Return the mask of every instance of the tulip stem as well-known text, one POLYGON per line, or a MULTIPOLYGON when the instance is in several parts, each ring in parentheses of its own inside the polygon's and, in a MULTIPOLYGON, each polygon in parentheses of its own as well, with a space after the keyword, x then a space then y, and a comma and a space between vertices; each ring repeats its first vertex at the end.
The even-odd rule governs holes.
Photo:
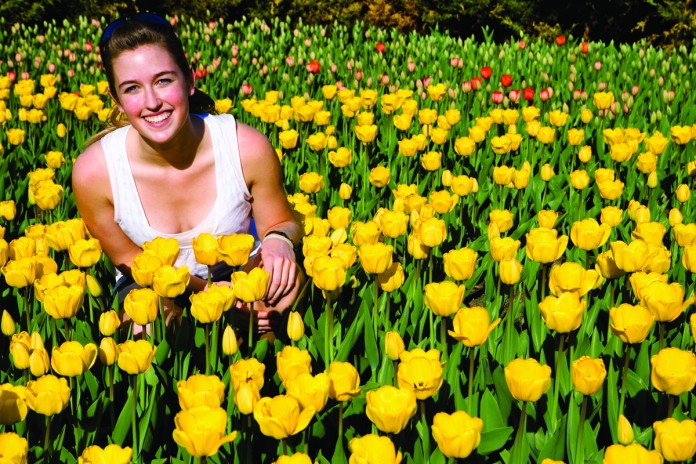
POLYGON ((137 387, 138 375, 133 375, 131 381, 132 385, 132 419, 131 423, 132 429, 132 441, 133 457, 136 461, 138 457, 137 425, 137 404, 138 394, 137 387))
POLYGON ((441 337, 442 351, 444 355, 444 362, 447 362, 448 358, 447 332, 447 318, 443 316, 440 319, 440 327, 441 337))
POLYGON ((206 352, 205 361, 205 369, 206 375, 210 375, 211 360, 210 357, 210 324, 205 324, 205 354, 206 352))
POLYGON ((50 438, 50 432, 52 419, 52 415, 46 415, 46 426, 44 442, 44 450, 47 455, 48 459, 43 462, 50 462, 50 458, 52 454, 52 450, 50 438))
POLYGON ((556 427, 556 421, 558 402, 559 391, 561 374, 560 375, 561 364, 564 359, 565 341, 565 335, 563 332, 560 337, 558 352, 556 362, 556 367, 554 384, 553 401, 551 407, 551 411, 552 431, 555 431, 556 427))
POLYGON ((378 317, 379 295, 379 286, 376 280, 374 282, 375 291, 374 292, 373 316, 373 328, 375 339, 378 339, 378 325, 377 321, 378 317))
POLYGON ((421 438, 422 440, 424 457, 423 462, 430 462, 430 430, 428 426, 427 421, 425 406, 425 401, 420 399, 420 412, 421 418, 422 434, 421 438))
POLYGON ((583 441, 584 429, 584 425, 586 417, 588 396, 583 395, 583 399, 581 407, 579 426, 578 432, 576 453, 574 462, 581 463, 585 463, 584 456, 584 448, 583 441))
POLYGON ((253 330, 254 308, 254 304, 252 301, 250 304, 249 318, 248 335, 248 347, 251 351, 252 347, 253 330))
POLYGON ((332 356, 333 332, 333 310, 331 300, 330 292, 324 292, 326 301, 326 312, 325 310, 326 320, 324 326, 324 356, 325 366, 327 369, 331 361, 332 356))
POLYGON ((659 332, 659 348, 661 351, 664 347, 665 330, 663 322, 658 322, 659 332))
POLYGON ((526 402, 522 401, 521 404, 521 413, 518 427, 515 439, 513 446, 512 456, 513 456, 512 462, 517 463, 521 463, 526 461, 521 457, 522 451, 522 441, 526 432, 526 402))
MULTIPOLYGON (((27 326, 26 327, 27 332, 31 333, 31 320, 32 318, 30 312, 29 303, 29 299, 30 295, 29 292, 32 287, 30 286, 25 286, 23 293, 24 311, 26 319, 27 326)), ((54 333, 55 331, 55 319, 53 319, 54 323, 54 333)), ((54 339, 54 347, 56 345, 54 339)))
POLYGON ((630 353, 631 345, 625 346, 624 363, 622 368, 621 383, 621 393, 619 405, 619 414, 623 414, 627 387, 626 386, 627 380, 628 366, 630 359, 630 353))
POLYGON ((476 415, 476 411, 473 410, 472 405, 474 372, 475 360, 475 347, 471 347, 470 350, 469 362, 468 385, 468 409, 469 414, 473 416, 476 415))
POLYGON ((674 406, 674 396, 670 394, 668 394, 668 405, 667 418, 671 418, 673 416, 674 406))

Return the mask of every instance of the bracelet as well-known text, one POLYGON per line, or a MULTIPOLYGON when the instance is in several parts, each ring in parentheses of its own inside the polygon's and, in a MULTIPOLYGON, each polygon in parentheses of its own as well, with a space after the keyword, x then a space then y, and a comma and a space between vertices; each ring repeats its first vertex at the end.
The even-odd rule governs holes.
POLYGON ((276 238, 282 240, 287 243, 290 247, 294 249, 295 245, 293 241, 289 238, 287 234, 281 231, 277 231, 273 230, 274 231, 269 231, 265 236, 261 243, 263 243, 270 238, 276 238))

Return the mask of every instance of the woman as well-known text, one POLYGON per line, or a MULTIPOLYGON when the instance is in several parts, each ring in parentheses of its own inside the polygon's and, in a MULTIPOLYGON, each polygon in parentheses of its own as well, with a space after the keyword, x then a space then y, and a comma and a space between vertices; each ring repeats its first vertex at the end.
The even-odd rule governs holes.
POLYGON ((78 209, 91 234, 100 240, 104 251, 122 275, 128 278, 133 259, 142 252, 142 244, 159 236, 177 238, 181 250, 175 266, 187 265, 191 271, 190 291, 197 292, 206 288, 206 267, 195 263, 191 240, 204 231, 217 236, 249 231, 252 215, 258 236, 262 239, 259 263, 270 275, 266 298, 255 313, 260 331, 270 330, 271 315, 287 308, 297 296, 303 275, 295 260, 294 247, 301 238, 301 231, 287 202, 282 182, 282 173, 276 153, 266 137, 251 127, 236 122, 231 115, 191 114, 201 110, 189 107, 199 94, 194 85, 194 78, 180 41, 168 21, 152 13, 141 13, 127 19, 119 19, 106 28, 100 41, 100 52, 111 96, 128 124, 107 130, 95 137, 75 162, 72 176, 74 195, 78 209))

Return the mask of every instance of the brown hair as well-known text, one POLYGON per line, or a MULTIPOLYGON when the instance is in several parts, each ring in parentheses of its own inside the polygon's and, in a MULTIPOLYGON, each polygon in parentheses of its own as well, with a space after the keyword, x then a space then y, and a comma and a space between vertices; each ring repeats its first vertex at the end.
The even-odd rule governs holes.
MULTIPOLYGON (((192 71, 181 42, 174 29, 168 21, 151 13, 145 13, 119 19, 107 26, 100 40, 100 55, 112 97, 116 99, 113 65, 113 59, 118 57, 121 53, 135 49, 143 45, 157 45, 163 47, 172 57, 177 65, 185 76, 187 84, 191 84, 193 78, 192 71)), ((189 98, 189 113, 215 113, 215 106, 212 98, 200 90, 196 89, 194 94, 189 98)), ((85 143, 87 147, 99 140, 111 131, 129 124, 115 106, 108 118, 106 128, 93 136, 85 143)))

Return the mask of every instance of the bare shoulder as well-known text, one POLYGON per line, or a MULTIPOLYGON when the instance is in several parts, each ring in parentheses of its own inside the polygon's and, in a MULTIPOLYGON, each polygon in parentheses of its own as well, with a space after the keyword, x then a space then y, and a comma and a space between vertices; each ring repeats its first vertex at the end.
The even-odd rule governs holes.
POLYGON ((243 162, 248 159, 257 162, 275 158, 277 161, 277 156, 271 143, 267 137, 260 131, 244 123, 237 122, 237 132, 240 154, 243 162))
POLYGON ((110 192, 110 186, 109 177, 103 150, 100 143, 94 143, 85 149, 76 159, 72 168, 72 181, 73 189, 78 196, 85 190, 87 190, 92 193, 105 193, 110 192))

